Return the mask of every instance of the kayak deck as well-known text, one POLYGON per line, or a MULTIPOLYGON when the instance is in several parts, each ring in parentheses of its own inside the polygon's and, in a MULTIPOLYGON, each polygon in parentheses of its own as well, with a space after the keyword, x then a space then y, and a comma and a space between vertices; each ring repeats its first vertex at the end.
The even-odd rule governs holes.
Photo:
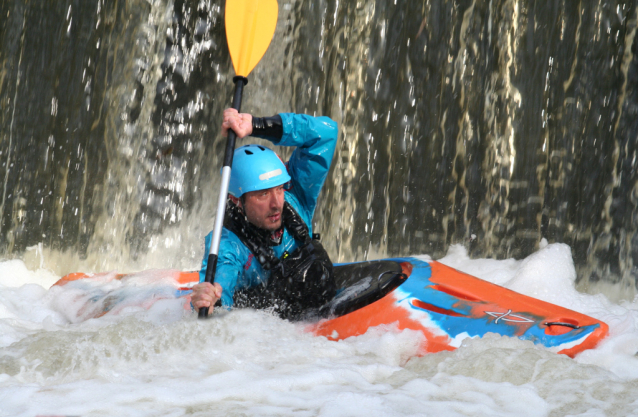
POLYGON ((322 321, 313 326, 312 331, 316 334, 335 340, 364 334, 369 328, 395 322, 400 330, 409 329, 421 331, 427 337, 422 348, 425 353, 456 349, 466 337, 481 337, 490 332, 531 341, 545 346, 556 352, 572 356, 586 349, 592 348, 608 334, 608 326, 603 322, 580 313, 515 292, 464 273, 434 261, 425 262, 411 258, 412 269, 409 279, 381 299, 345 315, 322 321))

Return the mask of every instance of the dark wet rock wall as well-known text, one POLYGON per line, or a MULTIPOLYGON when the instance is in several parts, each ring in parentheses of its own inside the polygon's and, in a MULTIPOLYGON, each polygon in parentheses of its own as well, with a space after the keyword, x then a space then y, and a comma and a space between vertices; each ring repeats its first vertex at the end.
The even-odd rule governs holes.
MULTIPOLYGON (((464 243, 475 257, 524 257, 536 249, 542 238, 571 245, 581 281, 605 280, 634 286, 638 275, 638 192, 636 166, 638 127, 636 8, 633 1, 417 1, 371 0, 352 2, 280 0, 279 23, 271 47, 249 80, 243 110, 262 115, 288 111, 328 115, 340 123, 341 135, 332 170, 314 220, 334 258, 342 260, 421 253, 442 256, 452 243, 464 243)), ((104 252, 116 263, 143 256, 170 229, 200 240, 199 233, 212 225, 223 142, 217 117, 230 101, 233 73, 225 42, 222 1, 85 1, 37 2, 6 0, 0 4, 0 221, 0 244, 6 257, 38 243, 84 256, 104 252), (195 233, 190 218, 202 219, 195 233)))

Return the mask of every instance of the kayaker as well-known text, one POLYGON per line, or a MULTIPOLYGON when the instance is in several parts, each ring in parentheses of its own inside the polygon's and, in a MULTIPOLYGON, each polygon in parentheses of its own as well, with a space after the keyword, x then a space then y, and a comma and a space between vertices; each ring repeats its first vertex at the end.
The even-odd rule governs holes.
POLYGON ((227 108, 223 114, 222 135, 226 136, 229 128, 233 130, 239 139, 250 135, 268 140, 277 146, 297 146, 286 166, 274 151, 262 145, 246 145, 235 150, 229 186, 229 195, 219 251, 214 285, 204 282, 208 255, 212 239, 212 232, 206 236, 204 257, 200 274, 200 283, 193 287, 192 304, 195 310, 209 306, 209 314, 217 304, 228 308, 235 306, 261 308, 271 308, 283 318, 298 319, 307 311, 320 306, 334 297, 336 290, 332 273, 332 264, 327 254, 312 232, 312 220, 319 194, 327 176, 335 150, 338 135, 337 124, 329 118, 286 113, 271 117, 259 118, 227 108))

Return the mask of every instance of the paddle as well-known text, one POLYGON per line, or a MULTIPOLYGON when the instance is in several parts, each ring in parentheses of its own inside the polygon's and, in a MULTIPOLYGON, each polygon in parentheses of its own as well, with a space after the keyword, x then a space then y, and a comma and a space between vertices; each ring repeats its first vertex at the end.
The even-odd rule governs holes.
MULTIPOLYGON (((278 13, 278 5, 276 0, 226 0, 225 22, 227 41, 236 76, 233 79, 235 86, 232 108, 240 111, 243 89, 247 82, 247 76, 258 63, 266 51, 274 34, 276 26, 278 13)), ((236 137, 235 132, 229 130, 228 134, 222 171, 222 177, 217 210, 210 251, 208 256, 205 282, 214 283, 217 261, 227 197, 236 137)), ((199 312, 199 318, 207 318, 209 308, 201 308, 199 312)))

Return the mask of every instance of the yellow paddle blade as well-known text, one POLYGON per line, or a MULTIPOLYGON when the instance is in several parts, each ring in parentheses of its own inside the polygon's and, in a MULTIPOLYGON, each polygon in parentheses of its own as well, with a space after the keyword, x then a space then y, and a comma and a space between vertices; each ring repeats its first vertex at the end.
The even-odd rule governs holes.
POLYGON ((278 14, 278 5, 276 0, 226 0, 225 23, 228 46, 236 75, 246 77, 258 63, 266 51, 272 39, 276 26, 278 14))

